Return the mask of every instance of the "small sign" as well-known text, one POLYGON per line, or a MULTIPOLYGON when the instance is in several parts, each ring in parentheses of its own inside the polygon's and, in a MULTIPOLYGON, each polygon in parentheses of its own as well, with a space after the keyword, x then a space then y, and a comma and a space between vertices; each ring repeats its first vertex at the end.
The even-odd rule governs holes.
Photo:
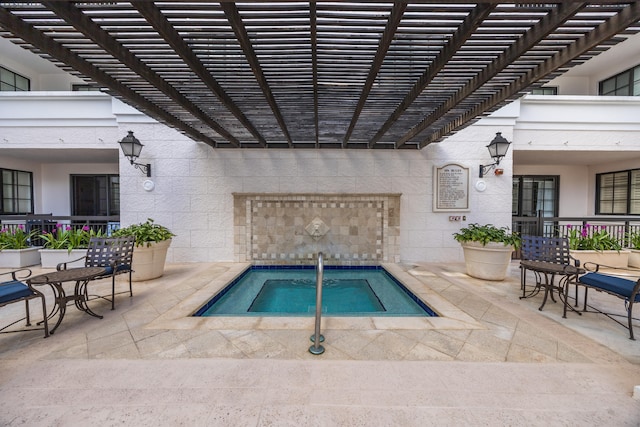
POLYGON ((469 211, 469 168, 456 164, 448 164, 441 167, 434 167, 434 198, 433 211, 469 211))

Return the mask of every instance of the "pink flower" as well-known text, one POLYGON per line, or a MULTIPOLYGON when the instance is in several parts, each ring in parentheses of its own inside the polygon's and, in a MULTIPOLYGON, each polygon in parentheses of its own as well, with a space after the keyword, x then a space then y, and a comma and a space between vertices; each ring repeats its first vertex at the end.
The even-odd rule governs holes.
POLYGON ((90 227, 89 229, 89 226, 86 225, 82 227, 82 231, 89 231, 90 227))

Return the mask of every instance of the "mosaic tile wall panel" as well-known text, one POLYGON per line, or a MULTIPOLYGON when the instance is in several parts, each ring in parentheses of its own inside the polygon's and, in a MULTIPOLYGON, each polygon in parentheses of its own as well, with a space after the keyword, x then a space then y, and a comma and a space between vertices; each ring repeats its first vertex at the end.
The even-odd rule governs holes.
POLYGON ((349 195, 267 194, 234 194, 235 256, 237 261, 259 264, 310 264, 319 251, 323 252, 325 263, 336 265, 369 265, 384 262, 396 262, 399 254, 399 218, 400 194, 349 195))

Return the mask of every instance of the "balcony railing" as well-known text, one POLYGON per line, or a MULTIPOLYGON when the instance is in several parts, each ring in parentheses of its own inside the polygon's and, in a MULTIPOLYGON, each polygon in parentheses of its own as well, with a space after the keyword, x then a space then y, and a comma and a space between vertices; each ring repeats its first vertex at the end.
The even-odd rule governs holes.
POLYGON ((581 227, 585 225, 591 225, 599 228, 604 227, 604 229, 620 243, 622 247, 629 247, 628 238, 630 234, 640 233, 640 217, 636 216, 604 216, 582 217, 546 217, 539 216, 535 217, 512 217, 512 230, 522 235, 529 235, 553 237, 566 237, 570 228, 581 227))
POLYGON ((37 236, 44 233, 50 232, 56 228, 57 224, 64 224, 76 229, 88 226, 95 230, 108 235, 114 230, 120 228, 120 216, 57 216, 45 214, 34 214, 32 215, 0 215, 0 228, 14 229, 22 225, 27 232, 36 231, 36 236, 31 241, 31 245, 36 246, 41 246, 43 241, 37 236))

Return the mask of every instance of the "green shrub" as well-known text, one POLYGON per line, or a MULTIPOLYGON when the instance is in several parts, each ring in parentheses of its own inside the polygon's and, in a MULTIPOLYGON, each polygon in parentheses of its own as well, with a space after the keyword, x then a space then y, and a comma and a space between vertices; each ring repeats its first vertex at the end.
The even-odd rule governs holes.
POLYGON ((453 234, 455 240, 462 243, 465 242, 478 242, 484 245, 490 242, 502 243, 506 246, 513 245, 517 250, 520 246, 521 242, 520 236, 516 233, 509 233, 508 227, 497 227, 491 224, 481 225, 473 223, 453 234))
POLYGON ((115 237, 130 236, 135 236, 136 240, 136 246, 143 246, 145 243, 148 247, 153 242, 168 240, 175 236, 168 228, 154 223, 154 219, 148 218, 146 222, 138 224, 134 224, 127 227, 118 229, 111 234, 115 237))

